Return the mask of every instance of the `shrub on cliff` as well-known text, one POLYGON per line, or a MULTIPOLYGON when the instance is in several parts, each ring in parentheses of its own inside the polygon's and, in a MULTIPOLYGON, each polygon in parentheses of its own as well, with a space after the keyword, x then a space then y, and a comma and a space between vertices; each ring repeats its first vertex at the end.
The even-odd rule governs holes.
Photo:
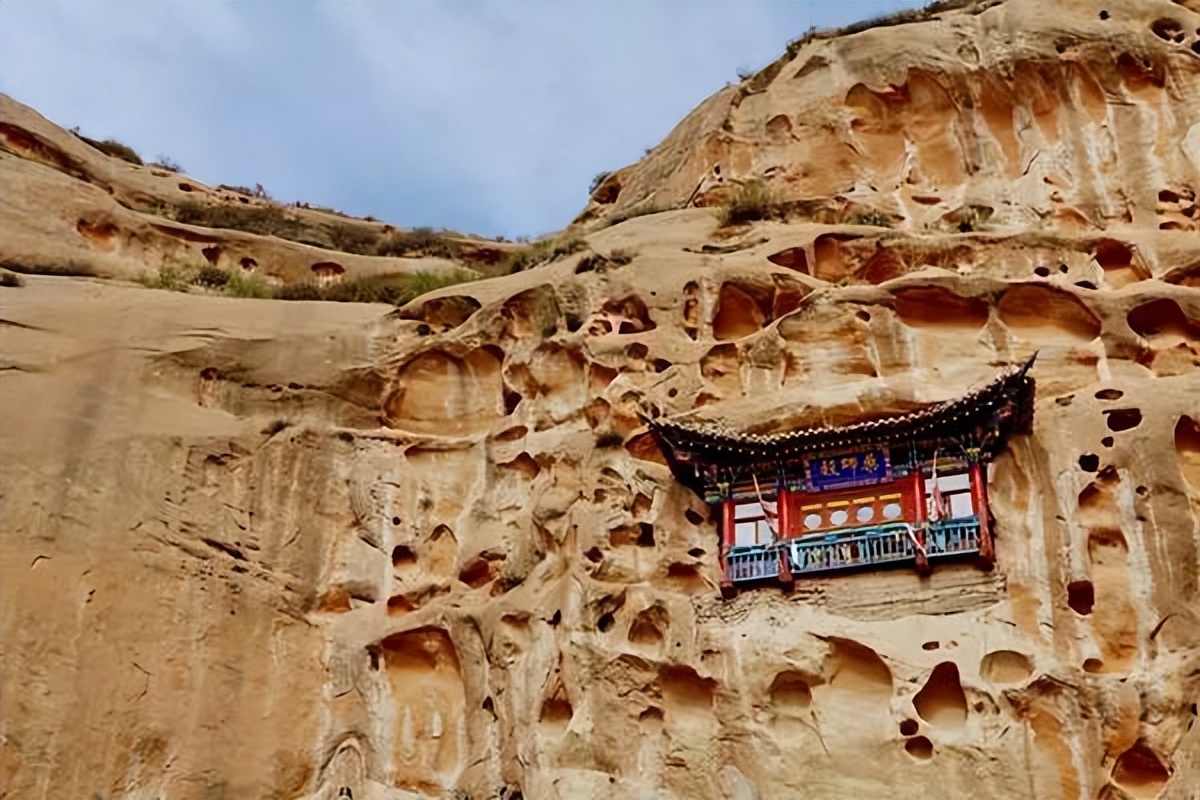
POLYGON ((737 187, 728 205, 722 207, 719 213, 720 225, 726 226, 755 221, 782 217, 784 208, 775 191, 760 180, 753 179, 743 183, 737 187))
POLYGON ((136 165, 143 165, 143 161, 139 154, 131 147, 114 139, 96 140, 75 132, 76 136, 94 148, 108 155, 136 165))

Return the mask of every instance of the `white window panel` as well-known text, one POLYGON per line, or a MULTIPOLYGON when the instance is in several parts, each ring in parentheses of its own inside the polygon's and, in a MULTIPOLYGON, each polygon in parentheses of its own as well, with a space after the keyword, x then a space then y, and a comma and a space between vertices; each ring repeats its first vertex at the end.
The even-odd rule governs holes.
POLYGON ((771 530, 769 524, 764 520, 760 520, 757 524, 757 544, 771 544, 774 540, 774 535, 771 530))
POLYGON ((754 522, 740 522, 735 525, 735 545, 739 546, 756 544, 757 524, 754 522))
POLYGON ((945 475, 939 475, 937 483, 943 492, 959 490, 968 490, 970 485, 969 480, 969 475, 965 473, 945 475))
POLYGON ((970 493, 957 493, 950 496, 950 516, 953 518, 958 518, 974 516, 974 511, 972 504, 970 493))
POLYGON ((750 502, 737 505, 735 512, 735 518, 739 520, 758 518, 765 517, 761 504, 757 502, 750 502))

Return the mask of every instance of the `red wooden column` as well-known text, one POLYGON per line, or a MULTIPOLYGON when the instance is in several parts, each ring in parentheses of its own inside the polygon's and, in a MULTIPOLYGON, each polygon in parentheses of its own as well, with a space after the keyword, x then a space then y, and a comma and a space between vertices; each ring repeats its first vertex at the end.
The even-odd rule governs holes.
POLYGON ((779 534, 780 538, 786 538, 795 535, 792 529, 791 516, 791 493, 787 490, 786 485, 781 482, 777 494, 778 523, 779 534))
POLYGON ((732 497, 727 497, 722 500, 721 507, 722 511, 720 535, 721 539, 720 556, 721 578, 721 585, 723 593, 732 589, 733 584, 730 578, 726 554, 736 541, 736 527, 735 505, 732 497))
POLYGON ((929 562, 924 550, 926 543, 927 510, 925 496, 925 483, 920 467, 916 466, 911 474, 915 516, 914 525, 917 544, 915 556, 917 573, 923 576, 929 574, 930 570, 929 562))
POLYGON ((976 461, 972 461, 969 467, 970 488, 973 508, 979 520, 980 528, 980 559, 990 565, 994 563, 995 557, 994 545, 990 529, 990 515, 988 507, 986 481, 983 474, 982 465, 976 461))

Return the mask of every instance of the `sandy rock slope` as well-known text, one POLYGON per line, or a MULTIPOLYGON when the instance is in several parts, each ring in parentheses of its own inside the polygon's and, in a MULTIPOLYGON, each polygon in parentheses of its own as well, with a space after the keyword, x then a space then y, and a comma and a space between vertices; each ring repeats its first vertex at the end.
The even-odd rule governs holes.
POLYGON ((28 267, 75 259, 92 278, 24 275, 24 286, 0 288, 0 636, 0 794, 7 798, 739 798, 1193 798, 1200 783, 1200 590, 1200 251, 1195 202, 1200 142, 1200 16, 1195 3, 1008 1, 840 37, 807 39, 762 73, 710 97, 650 154, 602 183, 574 227, 588 247, 535 270, 439 290, 404 307, 240 299, 152 290, 124 281, 170 257, 202 259, 208 246, 303 279, 309 245, 170 223, 147 208, 158 178, 72 154, 70 136, 13 101, 4 103, 0 251, 28 267), (834 422, 956 396, 1037 351, 1034 433, 1016 438, 994 466, 997 568, 944 564, 925 580, 906 570, 800 581, 792 594, 762 588, 724 601, 717 590, 716 526, 702 500, 674 481, 644 424, 644 414, 692 414, 756 432, 834 422), (722 228, 714 211, 749 180, 764 181, 782 202, 774 218, 722 228))

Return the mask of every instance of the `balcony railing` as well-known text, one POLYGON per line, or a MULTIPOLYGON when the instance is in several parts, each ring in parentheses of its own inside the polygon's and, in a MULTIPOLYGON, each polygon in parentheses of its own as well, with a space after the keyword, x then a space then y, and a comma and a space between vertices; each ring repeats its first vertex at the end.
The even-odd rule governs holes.
MULTIPOLYGON (((781 554, 785 555, 793 575, 814 574, 916 561, 916 529, 907 523, 890 523, 881 525, 843 530, 823 535, 789 539, 768 545, 742 546, 731 548, 726 555, 729 579, 736 583, 751 582, 778 577, 781 554)), ((925 529, 926 554, 929 560, 978 553, 980 541, 980 526, 976 516, 931 523, 925 529)))

